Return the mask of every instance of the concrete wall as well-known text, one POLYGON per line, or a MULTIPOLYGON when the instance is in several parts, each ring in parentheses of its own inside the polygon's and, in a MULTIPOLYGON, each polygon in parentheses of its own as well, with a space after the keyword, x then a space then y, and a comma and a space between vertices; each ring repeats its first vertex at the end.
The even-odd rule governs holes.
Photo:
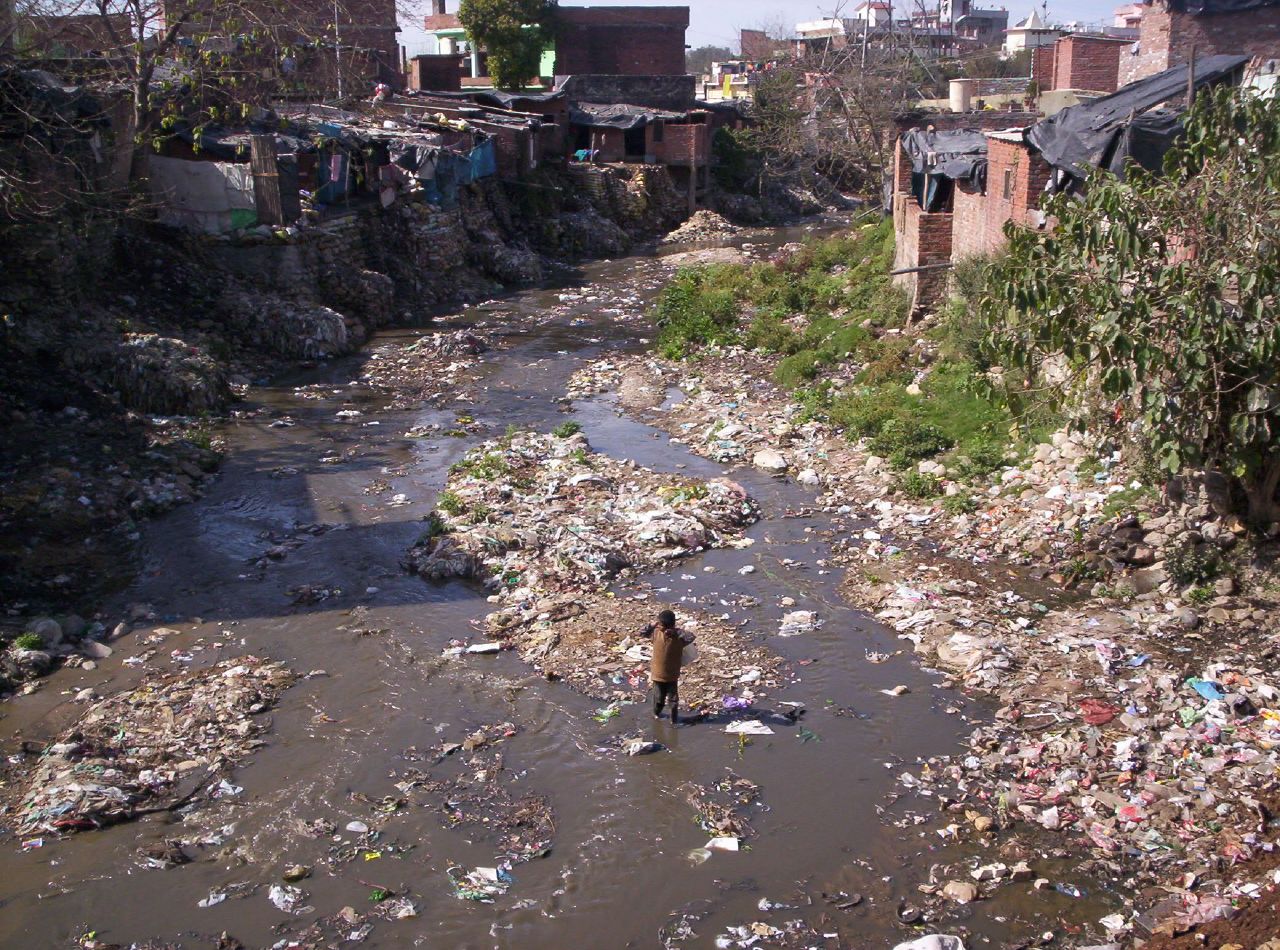
POLYGON ((1141 18, 1137 55, 1125 48, 1120 57, 1119 80, 1122 85, 1186 62, 1194 45, 1197 56, 1225 53, 1246 54, 1268 59, 1280 57, 1280 6, 1262 7, 1242 12, 1194 16, 1170 11, 1153 4, 1141 18))
POLYGON ((696 76, 679 74, 633 76, 592 74, 556 75, 556 85, 570 100, 603 104, 630 104, 673 111, 686 111, 694 105, 696 90, 696 76))
POLYGON ((685 72, 685 35, 689 22, 689 7, 582 7, 560 6, 557 13, 556 52, 556 74, 619 74, 628 75, 681 74, 685 72))

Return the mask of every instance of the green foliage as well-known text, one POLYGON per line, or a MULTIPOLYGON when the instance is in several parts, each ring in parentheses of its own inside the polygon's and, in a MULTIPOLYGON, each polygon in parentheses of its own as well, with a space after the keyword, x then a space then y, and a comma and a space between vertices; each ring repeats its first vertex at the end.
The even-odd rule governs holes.
POLYGON ((424 518, 424 529, 416 543, 422 545, 440 536, 450 533, 450 529, 448 525, 438 512, 433 511, 424 518))
POLYGON ((484 47, 488 53, 488 69, 496 88, 521 88, 538 74, 541 57, 553 34, 557 5, 556 0, 462 0, 457 14, 471 42, 484 47))
POLYGON ((452 516, 459 516, 467 510, 466 503, 454 492, 445 490, 438 495, 436 502, 436 508, 452 516))
POLYGON ((478 503, 470 509, 469 519, 470 523, 474 525, 485 523, 492 513, 492 509, 488 506, 482 503, 478 503))
POLYGON ((1164 568, 1169 577, 1180 585, 1192 584, 1197 585, 1210 581, 1217 577, 1221 571, 1222 565, 1217 551, 1207 544, 1197 544, 1189 540, 1165 554, 1164 568))
POLYGON ((981 306, 994 360, 1009 370, 1010 386, 1048 387, 1039 370, 1046 359, 1062 353, 1073 372, 1061 389, 1077 395, 1092 388, 1107 402, 1132 406, 1151 436, 1154 453, 1167 473, 1193 467, 1216 470, 1239 481, 1255 524, 1280 520, 1280 334, 1275 289, 1280 281, 1280 218, 1275 197, 1280 191, 1280 101, 1223 88, 1200 96, 1186 119, 1186 135, 1166 158, 1163 178, 1131 165, 1124 180, 1099 171, 1081 195, 1053 198, 1045 212, 1059 223, 1050 233, 1010 227, 1008 256, 992 267, 992 296, 981 306))
POLYGON ((713 63, 730 61, 735 57, 729 48, 712 45, 704 45, 686 52, 686 68, 689 73, 697 76, 709 74, 713 63))
POLYGON ((582 427, 580 423, 572 420, 568 420, 556 426, 552 429, 552 434, 557 438, 563 439, 568 438, 582 431, 582 427))
POLYGON ((1136 488, 1127 488, 1110 494, 1104 502, 1100 512, 1104 519, 1110 519, 1122 514, 1128 514, 1137 509, 1144 500, 1155 497, 1155 490, 1147 486, 1140 486, 1136 488))
POLYGON ((717 185, 729 192, 745 192, 750 186, 754 178, 757 159, 741 131, 722 127, 714 133, 711 144, 713 160, 711 173, 717 185))
POLYGON ((656 311, 659 348, 663 355, 672 359, 684 358, 689 347, 713 344, 726 345, 736 342, 742 269, 728 264, 700 268, 681 268, 659 296, 656 311))
POLYGON ((28 632, 19 635, 12 643, 17 649, 26 650, 40 650, 44 648, 44 642, 40 635, 32 632, 28 632))
POLYGON ((1192 588, 1186 592, 1185 599, 1190 603, 1196 605, 1204 605, 1215 599, 1216 593, 1213 586, 1203 585, 1192 588))
POLYGON ((928 500, 936 497, 942 492, 942 486, 938 477, 932 474, 924 474, 913 470, 902 473, 895 482, 895 488, 911 498, 921 500, 928 500))
POLYGON ((511 472, 511 467, 500 453, 496 452, 481 453, 471 452, 450 468, 453 474, 467 475, 483 481, 493 481, 511 472))
POLYGON ((954 516, 971 513, 977 510, 977 503, 969 493, 961 491, 944 497, 942 501, 942 508, 949 514, 954 516))
POLYGON ((934 457, 952 446, 953 442, 938 426, 909 417, 893 417, 884 422, 868 444, 872 451, 886 457, 891 467, 901 470, 921 460, 934 457))

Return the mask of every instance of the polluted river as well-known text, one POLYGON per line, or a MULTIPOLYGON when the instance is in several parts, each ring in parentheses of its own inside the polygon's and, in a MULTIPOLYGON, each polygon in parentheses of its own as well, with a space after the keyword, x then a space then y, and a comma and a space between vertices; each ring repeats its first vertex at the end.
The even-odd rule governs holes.
MULTIPOLYGON (((119 601, 147 615, 93 670, 67 669, 8 708, 9 733, 45 742, 74 721, 84 689, 105 697, 157 677, 252 656, 287 665, 299 678, 266 713, 261 746, 241 757, 214 798, 30 847, 11 837, 0 851, 0 942, 7 946, 433 946, 437 947, 882 946, 963 928, 971 945, 1020 945, 1046 931, 1095 919, 1116 905, 1096 881, 1085 899, 1028 886, 921 916, 936 864, 966 859, 973 869, 1000 856, 939 836, 938 806, 898 800, 900 773, 930 756, 950 754, 995 708, 944 685, 942 674, 921 666, 897 634, 841 602, 842 570, 827 564, 831 543, 850 523, 816 504, 817 490, 743 465, 723 466, 692 454, 658 430, 623 416, 611 396, 567 400, 569 377, 592 359, 648 348, 649 306, 673 265, 658 255, 584 265, 572 280, 436 315, 421 326, 379 332, 361 352, 250 389, 236 416, 221 428, 227 459, 204 498, 143 528, 141 572, 119 601), (694 607, 731 625, 743 642, 781 658, 773 685, 747 694, 763 735, 725 732, 740 716, 712 705, 710 716, 677 727, 654 720, 644 701, 610 706, 534 669, 515 651, 459 653, 456 644, 486 642, 487 590, 471 580, 427 581, 402 567, 454 465, 473 446, 516 428, 544 433, 574 420, 594 453, 686 478, 732 478, 760 507, 741 544, 697 552, 613 583, 612 598, 637 600, 646 612, 694 607), (493 345, 425 384, 433 399, 394 398, 371 382, 430 333, 483 337, 493 345), (744 829, 726 850, 692 804, 700 795, 735 811, 744 829), (782 637, 783 614, 813 610, 821 625, 782 637), (618 738, 654 740, 658 751, 628 756, 618 738), (181 861, 157 858, 176 845, 181 861)), ((758 256, 810 232, 796 230, 747 239, 746 254, 758 256)), ((634 686, 636 663, 615 663, 599 675, 634 686)))

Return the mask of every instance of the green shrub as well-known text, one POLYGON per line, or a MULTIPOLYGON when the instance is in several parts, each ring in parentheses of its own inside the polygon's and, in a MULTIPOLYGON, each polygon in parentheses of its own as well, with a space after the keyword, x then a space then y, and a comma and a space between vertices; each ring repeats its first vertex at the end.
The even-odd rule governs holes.
POLYGON ((957 515, 972 513, 977 510, 977 502, 966 492, 962 491, 952 495, 944 496, 942 503, 943 508, 948 514, 957 515))
POLYGON ((1186 593, 1185 597, 1188 602, 1197 605, 1204 605, 1215 599, 1216 593, 1213 586, 1203 585, 1192 588, 1186 593))
POLYGON ((1140 486, 1135 488, 1126 488, 1108 495, 1101 508, 1101 514, 1104 519, 1112 519, 1122 514, 1126 514, 1136 510, 1144 499, 1155 497, 1155 490, 1147 486, 1140 486))
POLYGON ((467 506, 457 494, 447 490, 439 493, 436 502, 436 508, 448 514, 454 516, 460 515, 467 510, 467 506))
POLYGON ((938 477, 932 474, 924 474, 914 470, 910 470, 902 473, 895 482, 895 488, 913 499, 925 500, 937 497, 942 492, 942 486, 938 477))
POLYGON ((1218 576, 1222 567, 1218 552, 1208 545, 1202 544, 1198 545, 1190 541, 1186 542, 1166 554, 1164 565, 1168 576, 1180 585, 1200 585, 1212 580, 1218 576))
POLYGON ((45 645, 41 635, 34 633, 28 632, 19 635, 13 642, 16 648, 24 650, 39 650, 43 649, 45 645))
POLYGON ((923 423, 911 418, 891 418, 884 422, 879 431, 870 441, 869 446, 874 453, 886 457, 893 469, 904 469, 916 462, 932 457, 951 447, 952 442, 941 429, 930 423, 923 423))
POLYGON ((468 475, 484 481, 492 481, 511 472, 511 467, 500 453, 494 452, 489 452, 482 455, 469 454, 451 467, 451 473, 468 475))
POLYGON ((449 533, 451 529, 437 511, 433 511, 424 517, 424 530, 416 543, 422 545, 435 538, 449 533))
POLYGON ((568 420, 556 426, 552 429, 552 434, 557 438, 563 439, 568 438, 582 431, 582 425, 576 421, 568 420))
POLYGON ((801 348, 803 338, 789 327, 775 310, 759 311, 749 325, 743 336, 743 342, 748 348, 780 353, 793 354, 801 348))
POLYGON ((671 359, 677 352, 681 358, 688 352, 688 347, 712 344, 727 345, 738 340, 737 326, 744 269, 730 265, 715 265, 702 268, 682 268, 659 295, 656 310, 659 348, 671 359))

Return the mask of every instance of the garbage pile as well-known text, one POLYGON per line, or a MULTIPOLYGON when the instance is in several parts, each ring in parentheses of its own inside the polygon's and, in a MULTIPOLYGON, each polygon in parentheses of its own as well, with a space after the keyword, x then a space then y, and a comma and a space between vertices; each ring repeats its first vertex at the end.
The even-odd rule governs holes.
POLYGON ((742 841, 755 834, 750 822, 751 814, 762 810, 759 785, 739 776, 730 770, 723 779, 709 787, 692 782, 681 787, 695 814, 695 820, 701 829, 711 836, 706 845, 690 852, 689 859, 697 865, 709 859, 715 851, 737 852, 740 848, 742 841))
POLYGON ((485 442, 455 464, 423 536, 406 555, 405 568, 431 579, 462 577, 482 580, 505 601, 527 602, 557 591, 593 589, 625 569, 643 569, 739 539, 742 529, 759 518, 757 507, 740 486, 724 478, 705 481, 660 474, 592 452, 581 432, 563 437, 522 432, 505 439, 485 442))
POLYGON ((660 243, 665 245, 722 239, 734 235, 743 229, 735 225, 722 215, 708 209, 699 209, 679 226, 663 237, 660 243))
POLYGON ((92 704, 78 721, 45 750, 27 784, 28 790, 17 810, 17 832, 21 835, 70 833, 128 820, 143 810, 155 810, 239 791, 224 779, 233 764, 261 745, 268 725, 257 716, 274 706, 281 693, 295 681, 295 675, 283 665, 246 655, 202 670, 172 674, 92 704))
POLYGON ((491 334, 479 329, 431 333, 409 344, 389 343, 371 349, 360 382, 377 390, 388 392, 392 397, 388 409, 417 408, 424 404, 440 404, 458 399, 461 382, 466 374, 480 363, 483 355, 496 345, 491 334))
MULTIPOLYGON (((650 644, 639 632, 656 619, 657 605, 650 599, 617 598, 602 594, 565 594, 510 605, 488 616, 489 631, 514 645, 524 660, 548 677, 561 680, 582 693, 611 703, 603 717, 617 711, 617 703, 642 701, 649 688, 650 644)), ((682 607, 676 610, 678 627, 694 634, 698 657, 685 665, 680 676, 680 700, 683 710, 719 710, 727 694, 753 702, 789 681, 781 659, 744 639, 732 626, 716 616, 682 607)))
POLYGON ((151 333, 129 333, 108 352, 96 357, 103 363, 102 374, 104 383, 118 392, 123 403, 135 411, 165 415, 192 415, 221 412, 232 396, 224 368, 205 351, 182 340, 151 333))

